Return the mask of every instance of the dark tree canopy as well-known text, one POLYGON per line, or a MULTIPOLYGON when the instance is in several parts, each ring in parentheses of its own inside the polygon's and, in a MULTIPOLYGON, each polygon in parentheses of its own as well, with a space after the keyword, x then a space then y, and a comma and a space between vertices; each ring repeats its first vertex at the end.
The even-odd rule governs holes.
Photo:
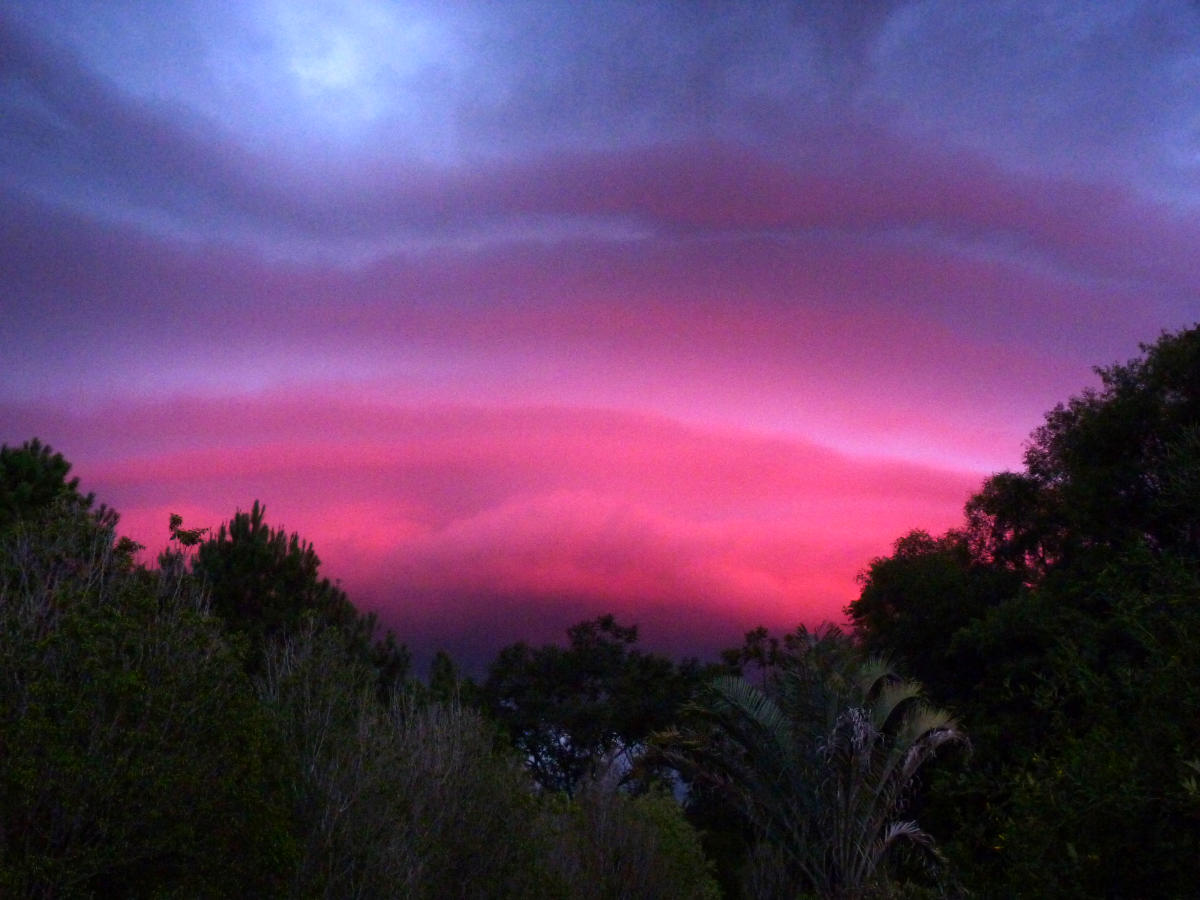
POLYGON ((1200 648, 1200 327, 1162 337, 1131 362, 1097 370, 1102 384, 1054 408, 1030 438, 1023 471, 996 474, 967 504, 965 527, 937 539, 917 531, 898 541, 892 555, 874 560, 864 574, 861 596, 846 610, 865 644, 908 661, 939 702, 952 704, 972 734, 977 751, 971 768, 943 784, 931 822, 955 837, 948 848, 983 889, 1052 895, 1182 896, 1195 889, 1200 825, 1184 786, 1188 762, 1200 755, 1200 716, 1200 695, 1194 667, 1200 648), (1138 834, 1139 854, 1125 853, 1131 832, 1138 834))
POLYGON ((1090 568, 1125 549, 1142 543, 1156 552, 1200 556, 1200 481, 1197 471, 1200 446, 1200 328, 1193 328, 1142 346, 1143 355, 1127 363, 1097 369, 1102 388, 1087 390, 1051 411, 1032 437, 1025 455, 1025 472, 994 475, 968 507, 968 520, 980 554, 1010 566, 1025 568, 1030 578, 1077 564, 1090 568))
POLYGON ((320 573, 320 560, 312 546, 295 533, 271 527, 265 523, 265 507, 256 501, 249 512, 238 512, 229 523, 223 523, 211 537, 199 543, 191 565, 210 593, 213 612, 223 618, 232 630, 248 638, 250 667, 256 668, 268 643, 295 632, 306 623, 338 629, 356 652, 372 656, 383 681, 390 685, 407 675, 408 653, 390 634, 372 647, 376 623, 373 616, 360 614, 340 588, 320 573))
POLYGON ((1012 594, 1020 585, 1019 578, 1004 568, 981 567, 973 556, 967 533, 954 530, 937 539, 922 531, 914 531, 896 541, 892 555, 874 559, 860 578, 861 594, 848 610, 855 627, 855 634, 869 652, 890 654, 908 672, 931 689, 944 703, 956 699, 956 689, 962 682, 960 667, 970 665, 972 660, 959 658, 947 638, 1012 594))
POLYGON ((0 894, 7 896, 231 896, 243 892, 266 896, 279 886, 293 851, 281 749, 219 621, 206 614, 203 599, 192 583, 136 567, 110 529, 77 503, 59 503, 0 536, 0 558, 17 577, 0 584, 0 894))
POLYGON ((237 512, 231 521, 221 525, 215 535, 199 545, 193 564, 194 571, 204 579, 211 593, 214 611, 237 629, 256 631, 269 638, 283 631, 295 628, 306 613, 316 615, 323 623, 349 625, 357 615, 344 593, 320 573, 320 560, 310 544, 301 540, 298 534, 270 527, 265 522, 265 508, 256 501, 249 512, 237 512))
POLYGON ((631 754, 652 732, 669 724, 680 702, 685 698, 693 682, 686 670, 678 668, 670 659, 636 649, 637 627, 620 626, 610 614, 568 628, 568 646, 546 645, 536 649, 522 642, 504 648, 491 666, 483 690, 488 707, 526 760, 534 777, 545 789, 573 794, 610 754, 631 754))
POLYGON ((58 452, 34 438, 17 448, 0 446, 0 532, 18 519, 47 508, 57 501, 66 499, 78 503, 84 508, 90 508, 95 499, 93 494, 82 495, 78 490, 79 478, 67 479, 72 465, 58 452))

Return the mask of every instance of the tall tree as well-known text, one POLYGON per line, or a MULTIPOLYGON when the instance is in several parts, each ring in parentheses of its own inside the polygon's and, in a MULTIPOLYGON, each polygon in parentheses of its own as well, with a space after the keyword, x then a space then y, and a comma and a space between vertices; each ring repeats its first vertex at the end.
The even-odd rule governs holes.
POLYGON ((270 527, 265 521, 265 508, 256 501, 249 512, 239 511, 208 540, 199 545, 193 565, 194 571, 203 578, 211 593, 214 612, 226 619, 234 629, 250 634, 261 640, 297 628, 306 614, 315 616, 321 624, 353 625, 358 616, 342 590, 320 574, 320 560, 310 544, 301 540, 298 534, 270 527))

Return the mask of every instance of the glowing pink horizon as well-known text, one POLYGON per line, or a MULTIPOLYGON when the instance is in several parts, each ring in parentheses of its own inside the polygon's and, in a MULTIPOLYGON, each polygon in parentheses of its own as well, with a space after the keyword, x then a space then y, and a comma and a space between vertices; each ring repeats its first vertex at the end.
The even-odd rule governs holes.
POLYGON ((714 13, 658 1, 585 10, 532 0, 495 5, 332 0, 298 6, 251 1, 221 14, 199 0, 140 7, 64 0, 14 0, 0 16, 0 443, 39 437, 67 455, 86 487, 121 512, 124 530, 153 550, 163 546, 169 512, 212 526, 260 499, 271 521, 312 541, 331 576, 423 653, 442 645, 479 663, 512 639, 552 640, 570 623, 608 611, 641 624, 648 643, 676 652, 709 652, 760 623, 780 628, 840 619, 861 570, 905 531, 953 526, 968 495, 993 471, 1020 466, 1023 440, 1052 406, 1095 382, 1090 367, 1135 357, 1138 343, 1200 320, 1200 195, 1195 177, 1197 97, 1188 76, 1200 57, 1200 13, 1183 1, 1106 0, 1077 9, 1016 4, 986 14, 949 0, 796 5, 779 0, 714 13))

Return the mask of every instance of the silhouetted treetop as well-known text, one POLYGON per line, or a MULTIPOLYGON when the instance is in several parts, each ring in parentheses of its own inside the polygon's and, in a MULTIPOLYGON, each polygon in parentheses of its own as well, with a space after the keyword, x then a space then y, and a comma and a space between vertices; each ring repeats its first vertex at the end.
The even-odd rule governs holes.
POLYGON ((78 490, 79 478, 67 479, 72 466, 61 454, 34 438, 15 448, 5 445, 0 448, 0 531, 7 527, 18 518, 46 508, 56 501, 68 499, 90 509, 94 499, 94 494, 83 495, 78 490))
POLYGON ((903 660, 928 686, 936 699, 955 708, 972 732, 976 752, 973 767, 942 784, 941 805, 924 818, 952 838, 947 846, 982 893, 1012 896, 1184 896, 1194 894, 1200 831, 1185 779, 1200 743, 1200 692, 1194 668, 1200 653, 1200 374, 1200 326, 1143 345, 1140 358, 1097 370, 1101 384, 1055 407, 1030 437, 1023 471, 994 474, 967 504, 965 527, 938 538, 917 531, 896 542, 893 554, 873 560, 862 579, 862 595, 846 609, 865 645, 903 660), (1126 853, 1130 831, 1138 833, 1139 854, 1126 853))
POLYGON ((393 684, 407 674, 408 652, 388 635, 379 644, 372 645, 376 624, 374 615, 361 615, 338 586, 320 574, 320 560, 312 546, 298 535, 265 524, 265 507, 256 501, 249 512, 238 511, 232 519, 199 544, 192 562, 193 571, 202 578, 210 596, 213 612, 223 618, 232 630, 245 636, 250 641, 248 664, 252 670, 259 666, 267 643, 296 632, 306 623, 337 629, 345 638, 349 650, 371 658, 382 678, 393 684))
POLYGON ((621 626, 610 614, 569 627, 567 648, 551 644, 536 648, 522 642, 503 648, 491 666, 483 691, 489 709, 527 761, 533 775, 544 788, 572 793, 612 754, 631 755, 652 731, 666 726, 690 690, 695 674, 664 657, 636 649, 637 626, 621 626))

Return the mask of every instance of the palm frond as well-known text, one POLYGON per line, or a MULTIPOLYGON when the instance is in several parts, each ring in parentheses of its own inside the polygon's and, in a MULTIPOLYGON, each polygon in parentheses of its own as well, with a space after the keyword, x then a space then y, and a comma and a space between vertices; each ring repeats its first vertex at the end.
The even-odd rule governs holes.
POLYGON ((923 692, 920 684, 911 680, 895 680, 881 686, 872 705, 872 717, 877 727, 883 730, 899 725, 902 720, 907 721, 909 709, 920 702, 923 692))
POLYGON ((775 677, 770 694, 737 677, 715 679, 698 695, 689 725, 657 737, 665 759, 721 790, 797 878, 818 894, 860 895, 882 872, 891 849, 900 842, 931 846, 930 837, 911 820, 900 818, 918 771, 945 745, 967 740, 951 714, 923 703, 921 685, 900 677, 886 658, 862 660, 842 637, 799 631, 789 644, 790 662, 775 677))

